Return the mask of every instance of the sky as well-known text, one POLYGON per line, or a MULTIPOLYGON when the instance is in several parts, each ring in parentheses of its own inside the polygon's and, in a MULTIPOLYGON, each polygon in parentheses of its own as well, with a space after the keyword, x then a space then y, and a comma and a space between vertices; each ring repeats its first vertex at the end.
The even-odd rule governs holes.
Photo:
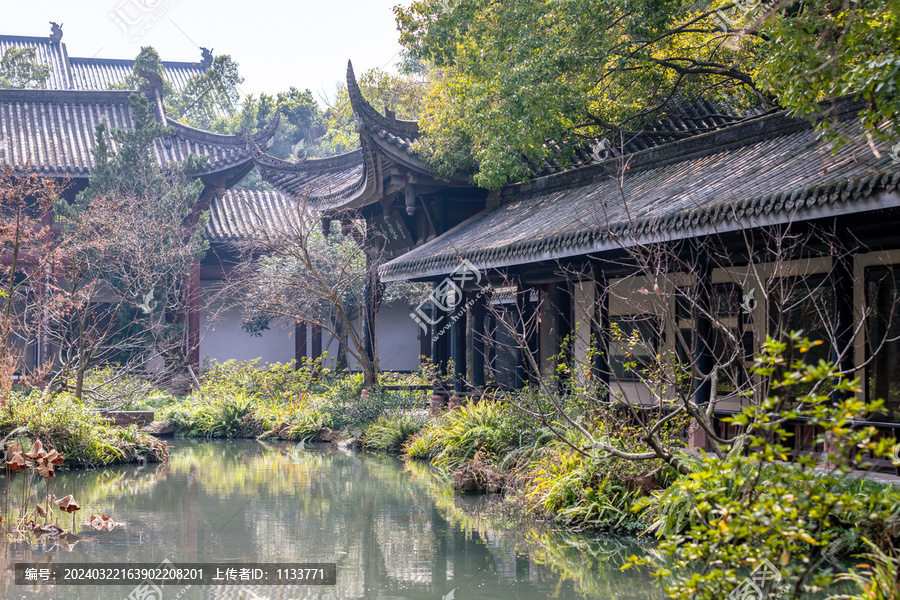
POLYGON ((210 48, 215 55, 228 54, 236 61, 245 80, 240 89, 243 94, 276 93, 292 87, 309 88, 317 98, 332 98, 337 84, 345 79, 347 60, 352 60, 356 73, 377 67, 389 69, 398 61, 400 48, 392 7, 397 4, 408 4, 409 0, 0 0, 0 33, 12 35, 50 36, 50 20, 62 24, 64 41, 70 57, 135 58, 141 46, 152 45, 164 61, 200 61, 200 46, 210 48))

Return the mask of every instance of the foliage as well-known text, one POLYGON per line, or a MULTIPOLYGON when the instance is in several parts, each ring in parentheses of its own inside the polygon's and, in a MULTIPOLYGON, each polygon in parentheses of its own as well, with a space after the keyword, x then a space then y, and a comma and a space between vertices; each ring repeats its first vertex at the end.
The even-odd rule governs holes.
MULTIPOLYGON (((314 441, 328 429, 339 430, 346 428, 360 433, 381 418, 397 417, 397 426, 404 439, 413 433, 400 416, 424 405, 423 394, 402 389, 392 390, 376 387, 363 396, 361 374, 336 376, 321 366, 321 359, 305 361, 300 369, 294 370, 294 363, 276 364, 261 369, 258 361, 241 362, 209 363, 202 377, 200 392, 177 402, 164 397, 156 406, 159 419, 175 424, 177 434, 191 437, 256 437, 314 441)), ((399 385, 420 385, 422 375, 402 376, 384 377, 382 384, 399 385)))
POLYGON ((639 490, 629 489, 623 480, 616 477, 598 461, 567 448, 553 448, 528 468, 529 485, 524 495, 533 510, 567 525, 587 525, 597 528, 635 533, 644 529, 645 525, 632 511, 633 504, 641 495, 639 490))
POLYGON ((37 56, 35 47, 25 47, 21 48, 9 47, 5 51, 0 59, 0 88, 44 88, 51 75, 51 66, 39 63, 36 58, 37 56))
POLYGON ((874 429, 853 424, 879 407, 879 402, 867 404, 855 398, 856 382, 845 379, 835 367, 823 361, 813 365, 802 362, 802 356, 815 344, 795 333, 787 338, 801 357, 790 361, 784 357, 789 344, 768 338, 753 366, 755 375, 769 380, 771 393, 732 419, 746 430, 743 436, 724 458, 708 456, 664 494, 648 501, 656 515, 657 529, 665 535, 659 545, 660 554, 668 559, 657 571, 672 597, 722 598, 742 582, 749 571, 766 559, 780 570, 782 581, 762 584, 766 594, 779 589, 791 598, 801 598, 832 585, 836 576, 827 563, 839 549, 848 528, 853 534, 887 543, 900 514, 900 494, 895 487, 848 483, 847 473, 856 466, 854 451, 883 457, 887 451, 887 440, 876 441, 874 429), (815 442, 824 446, 823 456, 797 456, 789 463, 787 420, 799 418, 824 429, 815 442))
POLYGON ((369 449, 381 451, 397 451, 401 449, 406 441, 424 428, 428 419, 425 414, 406 411, 396 411, 382 415, 374 422, 366 427, 361 440, 364 447, 369 449))
POLYGON ((150 435, 138 433, 134 427, 126 428, 114 427, 97 413, 92 402, 80 400, 70 394, 53 395, 39 390, 35 390, 28 393, 12 392, 7 405, 0 415, 0 432, 3 436, 22 427, 22 433, 16 434, 23 447, 29 446, 33 440, 41 440, 48 448, 55 449, 65 456, 65 465, 94 467, 103 465, 132 462, 136 460, 165 461, 168 455, 165 444, 150 435))
POLYGON ((861 594, 855 595, 839 596, 848 600, 896 600, 900 584, 900 562, 898 558, 896 549, 892 547, 886 552, 870 541, 865 540, 869 551, 858 557, 868 561, 857 566, 858 570, 851 569, 849 573, 840 575, 840 580, 851 581, 859 587, 861 594))
POLYGON ((476 184, 493 189, 531 176, 531 164, 555 155, 565 160, 574 147, 603 136, 618 145, 629 140, 658 116, 671 99, 703 97, 742 109, 780 105, 806 117, 822 99, 848 94, 865 98, 864 121, 868 131, 891 139, 899 136, 897 83, 900 79, 900 4, 897 0, 870 0, 838 4, 823 2, 732 3, 727 0, 700 3, 593 0, 523 0, 515 2, 421 0, 395 8, 402 43, 413 58, 426 60, 436 71, 422 119, 425 133, 418 150, 444 177, 473 173, 476 184), (722 25, 722 14, 731 24, 722 25))
POLYGON ((244 80, 239 73, 239 66, 229 55, 215 56, 211 65, 204 73, 190 77, 183 89, 166 100, 167 112, 183 123, 206 130, 214 129, 216 121, 227 118, 222 114, 232 116, 240 98, 238 87, 244 80))
POLYGON ((47 235, 47 219, 61 190, 53 180, 41 178, 35 175, 18 176, 9 165, 0 174, 0 251, 4 255, 0 265, 0 403, 4 402, 16 372, 32 376, 40 374, 27 372, 23 367, 24 348, 20 341, 36 337, 40 326, 40 306, 44 298, 30 292, 52 266, 51 236, 47 235))
POLYGON ((383 415, 398 411, 405 411, 420 408, 425 403, 421 393, 416 392, 410 393, 403 390, 389 390, 379 386, 373 388, 363 395, 363 377, 361 373, 342 377, 336 380, 325 395, 326 400, 322 409, 332 427, 340 429, 347 427, 357 429, 375 421, 383 415))
POLYGON ((327 389, 326 383, 331 376, 327 368, 322 366, 322 358, 311 359, 306 357, 298 367, 294 360, 286 363, 272 363, 262 367, 259 359, 248 361, 227 360, 223 363, 213 360, 208 361, 204 366, 200 392, 221 395, 232 393, 245 393, 267 401, 282 402, 312 394, 320 393, 327 389))

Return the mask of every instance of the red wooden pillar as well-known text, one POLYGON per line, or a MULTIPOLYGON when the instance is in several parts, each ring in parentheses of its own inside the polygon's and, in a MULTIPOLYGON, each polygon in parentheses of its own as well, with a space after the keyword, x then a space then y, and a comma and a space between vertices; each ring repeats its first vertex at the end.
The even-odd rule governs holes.
POLYGON ((188 308, 188 342, 187 355, 191 366, 194 370, 195 374, 199 373, 200 359, 200 263, 196 260, 192 263, 188 286, 187 310, 188 308))
MULTIPOLYGON (((200 262, 196 260, 192 263, 187 285, 187 319, 188 329, 186 355, 189 364, 195 374, 199 375, 200 357, 200 262)), ((193 210, 190 221, 191 231, 197 227, 200 215, 203 211, 208 210, 212 201, 217 195, 225 192, 225 180, 221 179, 207 184, 193 210)))

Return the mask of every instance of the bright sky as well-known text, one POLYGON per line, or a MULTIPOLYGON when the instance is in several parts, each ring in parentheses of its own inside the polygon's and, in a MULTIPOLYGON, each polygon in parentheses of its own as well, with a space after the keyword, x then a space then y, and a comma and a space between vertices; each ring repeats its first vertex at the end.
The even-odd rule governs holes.
POLYGON ((390 68, 396 63, 400 49, 392 8, 396 3, 408 4, 409 0, 7 0, 0 0, 0 33, 12 35, 50 36, 50 20, 63 24, 63 40, 71 57, 134 58, 142 45, 154 46, 164 60, 200 62, 200 46, 212 49, 215 55, 228 54, 238 62, 245 81, 241 88, 243 94, 276 93, 292 86, 311 89, 316 97, 332 97, 337 83, 344 80, 347 60, 352 60, 357 73, 376 67, 390 68))

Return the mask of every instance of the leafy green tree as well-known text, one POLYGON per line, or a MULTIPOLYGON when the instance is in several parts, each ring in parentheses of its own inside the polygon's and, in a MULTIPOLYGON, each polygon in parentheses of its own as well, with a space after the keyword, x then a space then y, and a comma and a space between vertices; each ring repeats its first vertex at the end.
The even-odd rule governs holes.
POLYGON ((200 129, 213 130, 217 121, 229 118, 235 114, 240 98, 238 87, 244 80, 239 71, 239 65, 230 56, 221 55, 214 58, 212 64, 205 73, 191 77, 184 88, 168 98, 166 104, 167 112, 180 121, 200 129))
POLYGON ((131 74, 120 83, 110 85, 110 89, 123 90, 138 90, 147 83, 141 72, 148 71, 159 75, 163 83, 163 97, 167 114, 173 118, 188 125, 211 131, 228 131, 236 113, 235 109, 240 98, 238 87, 243 80, 239 73, 239 65, 226 55, 215 57, 212 64, 205 73, 192 76, 183 89, 177 90, 168 79, 165 68, 157 51, 151 46, 144 46, 136 56, 131 74))
POLYGON ((308 147, 324 133, 324 125, 321 111, 310 90, 302 90, 292 87, 286 92, 280 92, 274 96, 262 94, 258 97, 250 95, 245 99, 238 114, 229 123, 221 123, 221 132, 226 133, 254 132, 266 127, 273 117, 276 111, 280 111, 280 124, 268 153, 279 158, 288 159, 292 156, 302 158, 308 147), (297 145, 303 141, 303 148, 297 145))
POLYGON ((0 88, 45 88, 51 73, 51 66, 40 64, 36 59, 36 50, 33 46, 23 48, 8 48, 0 59, 0 88))
POLYGON ((529 177, 530 170, 523 158, 542 159, 561 146, 563 156, 577 144, 602 135, 624 142, 645 126, 672 98, 701 96, 743 108, 754 106, 782 106, 802 115, 812 115, 818 101, 851 93, 866 99, 865 125, 873 135, 900 137, 900 126, 895 117, 900 108, 900 0, 865 0, 835 4, 822 1, 760 3, 717 1, 700 8, 697 3, 595 0, 419 0, 406 7, 395 8, 403 44, 412 58, 425 60, 437 70, 423 116, 425 133, 420 150, 442 176, 472 173, 477 184, 492 188, 529 177))
POLYGON ((125 78, 121 83, 109 85, 110 89, 119 90, 138 90, 147 83, 145 78, 141 74, 142 71, 147 71, 155 73, 160 76, 163 82, 163 94, 164 98, 172 94, 173 88, 166 76, 165 68, 157 51, 151 46, 143 46, 136 57, 132 69, 132 73, 125 78))

